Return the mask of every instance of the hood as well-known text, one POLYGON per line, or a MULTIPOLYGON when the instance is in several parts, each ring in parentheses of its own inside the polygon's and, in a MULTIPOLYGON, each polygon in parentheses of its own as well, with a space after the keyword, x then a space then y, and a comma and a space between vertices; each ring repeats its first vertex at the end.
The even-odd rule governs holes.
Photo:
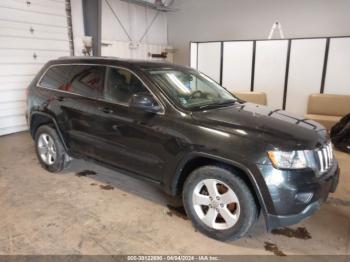
POLYGON ((247 137, 251 139, 256 139, 263 140, 269 147, 281 150, 312 149, 318 147, 327 142, 328 137, 327 132, 323 126, 316 122, 287 112, 279 109, 272 109, 268 107, 249 103, 237 103, 232 106, 211 110, 196 112, 192 113, 192 117, 204 125, 230 133, 247 137))

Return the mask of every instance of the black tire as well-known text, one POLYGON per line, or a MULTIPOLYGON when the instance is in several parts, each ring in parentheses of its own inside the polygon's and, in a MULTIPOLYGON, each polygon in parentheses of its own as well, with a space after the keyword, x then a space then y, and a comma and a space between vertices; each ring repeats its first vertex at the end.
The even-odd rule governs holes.
POLYGON ((48 171, 53 173, 57 173, 61 171, 68 166, 69 162, 70 162, 70 158, 66 152, 60 138, 57 133, 55 129, 51 126, 47 125, 42 125, 44 126, 39 127, 35 134, 35 146, 37 157, 42 167, 46 169, 48 171), (38 141, 41 134, 48 134, 52 139, 55 147, 56 153, 56 157, 53 163, 52 164, 48 164, 44 162, 40 155, 38 147, 38 141))
POLYGON ((186 212, 188 216, 191 220, 195 228, 199 231, 212 238, 222 241, 239 239, 246 235, 252 227, 257 219, 258 215, 258 207, 251 191, 245 182, 237 175, 232 171, 216 166, 204 166, 193 171, 186 180, 183 191, 183 201, 186 212), (224 183, 233 190, 237 197, 239 202, 240 213, 237 221, 234 225, 227 229, 215 229, 208 226, 200 219, 195 210, 192 201, 193 193, 197 184, 205 179, 215 179, 224 183))

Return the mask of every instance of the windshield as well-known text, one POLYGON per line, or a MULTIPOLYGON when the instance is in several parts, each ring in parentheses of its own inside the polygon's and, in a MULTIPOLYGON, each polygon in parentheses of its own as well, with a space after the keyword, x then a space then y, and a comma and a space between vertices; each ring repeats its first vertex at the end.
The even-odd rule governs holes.
POLYGON ((199 109, 218 106, 224 106, 237 101, 237 99, 230 93, 214 81, 205 75, 194 70, 187 70, 189 71, 174 69, 149 69, 148 71, 153 79, 167 94, 175 103, 186 109, 199 109))

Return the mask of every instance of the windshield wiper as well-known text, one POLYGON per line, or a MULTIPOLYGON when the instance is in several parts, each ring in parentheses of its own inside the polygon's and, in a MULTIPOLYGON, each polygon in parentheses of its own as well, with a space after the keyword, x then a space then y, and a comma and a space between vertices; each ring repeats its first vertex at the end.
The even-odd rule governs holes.
POLYGON ((201 106, 197 107, 200 109, 211 109, 223 107, 232 105, 236 103, 237 101, 235 100, 231 100, 233 101, 227 101, 218 103, 214 103, 201 106))

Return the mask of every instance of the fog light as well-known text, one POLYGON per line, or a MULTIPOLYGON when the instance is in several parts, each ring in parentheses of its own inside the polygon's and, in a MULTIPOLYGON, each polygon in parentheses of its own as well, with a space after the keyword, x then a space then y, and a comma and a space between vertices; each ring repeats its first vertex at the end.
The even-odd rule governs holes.
POLYGON ((306 203, 310 202, 313 196, 313 193, 309 192, 307 193, 300 193, 296 195, 296 199, 304 203, 306 203))

